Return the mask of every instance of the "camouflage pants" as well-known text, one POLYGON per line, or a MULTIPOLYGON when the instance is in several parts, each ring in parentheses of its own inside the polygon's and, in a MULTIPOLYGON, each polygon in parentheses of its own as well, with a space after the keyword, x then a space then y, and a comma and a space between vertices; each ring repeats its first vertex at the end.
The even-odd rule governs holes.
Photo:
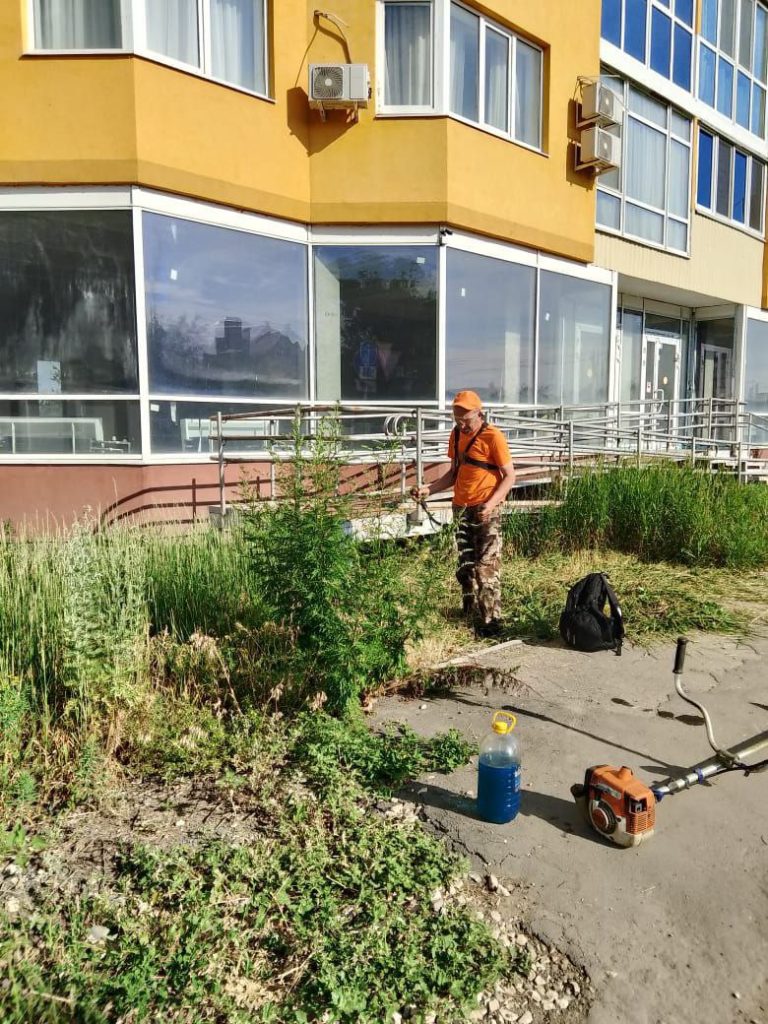
POLYGON ((464 508, 453 506, 454 520, 457 524, 456 537, 458 552, 458 566, 456 577, 461 587, 464 598, 469 599, 479 619, 485 624, 501 617, 501 555, 502 551, 501 514, 497 507, 487 522, 479 522, 477 509, 472 507, 464 508))

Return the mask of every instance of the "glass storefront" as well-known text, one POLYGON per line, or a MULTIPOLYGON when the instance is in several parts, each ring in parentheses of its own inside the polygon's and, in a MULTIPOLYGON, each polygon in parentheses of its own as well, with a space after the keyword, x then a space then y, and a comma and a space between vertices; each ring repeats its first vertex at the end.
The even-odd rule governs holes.
POLYGON ((321 246, 314 249, 315 313, 317 356, 317 391, 320 401, 437 400, 438 322, 437 247, 416 246, 321 246))
POLYGON ((449 395, 466 388, 474 389, 485 401, 517 404, 533 403, 534 387, 536 270, 532 268, 457 250, 448 250, 447 255, 446 329, 446 390, 449 395))
POLYGON ((613 298, 610 286, 560 274, 542 271, 540 286, 538 382, 537 399, 539 403, 553 405, 602 403, 608 400, 611 310, 613 298))
POLYGON ((132 224, 130 211, 20 211, 0 213, 0 393, 18 392, 42 394, 138 393, 138 369, 132 224))
POLYGON ((306 247, 296 243, 147 212, 144 216, 144 251, 150 391, 154 394, 182 394, 292 398, 308 398, 308 324, 306 247))
MULTIPOLYGON (((210 414, 274 409, 301 400, 411 404, 447 402, 458 389, 473 388, 488 402, 523 405, 607 402, 612 289, 587 268, 574 276, 538 268, 530 254, 490 242, 484 255, 449 243, 382 241, 315 245, 297 227, 228 212, 226 226, 193 219, 198 208, 178 200, 141 211, 142 242, 133 237, 133 209, 93 210, 61 209, 0 212, 0 454, 84 457, 208 456, 210 449, 210 414), (142 323, 137 323, 135 246, 144 281, 138 283, 142 323), (309 278, 313 281, 313 310, 310 314, 309 278)), ((380 433, 384 422, 369 412, 370 420, 342 424, 345 434, 380 433)), ((264 441, 244 437, 242 450, 256 450, 264 441)), ((246 428, 261 434, 263 424, 246 428)))

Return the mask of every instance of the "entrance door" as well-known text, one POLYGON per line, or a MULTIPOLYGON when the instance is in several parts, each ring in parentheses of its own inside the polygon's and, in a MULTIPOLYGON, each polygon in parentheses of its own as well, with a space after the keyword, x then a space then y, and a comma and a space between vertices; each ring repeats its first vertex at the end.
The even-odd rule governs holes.
POLYGON ((678 394, 678 382, 680 358, 680 339, 666 335, 652 333, 646 330, 644 334, 644 345, 645 419, 647 427, 655 433, 668 433, 674 429, 673 415, 674 411, 673 402, 678 394))

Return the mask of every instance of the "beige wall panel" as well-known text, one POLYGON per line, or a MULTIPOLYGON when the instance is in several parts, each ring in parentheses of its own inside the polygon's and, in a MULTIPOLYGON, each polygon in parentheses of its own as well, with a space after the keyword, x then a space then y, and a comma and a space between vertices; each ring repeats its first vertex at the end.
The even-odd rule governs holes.
MULTIPOLYGON (((762 302, 764 242, 741 231, 695 213, 692 220, 692 255, 690 259, 674 256, 628 240, 597 232, 595 244, 595 262, 600 266, 630 277, 650 282, 669 290, 668 301, 675 302, 675 291, 698 294, 708 301, 699 304, 737 303, 760 306, 762 302)), ((697 304, 681 296, 677 301, 692 305, 697 304)))

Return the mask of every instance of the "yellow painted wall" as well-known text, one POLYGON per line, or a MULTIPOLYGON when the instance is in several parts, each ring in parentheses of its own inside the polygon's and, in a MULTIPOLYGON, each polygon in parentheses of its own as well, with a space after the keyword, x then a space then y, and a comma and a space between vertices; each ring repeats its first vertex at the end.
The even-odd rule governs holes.
MULTIPOLYGON (((592 258, 594 233, 594 183, 591 175, 573 173, 574 102, 578 74, 596 75, 599 68, 600 0, 571 5, 558 0, 498 0, 480 10, 545 47, 544 156, 450 118, 376 118, 375 98, 356 124, 345 125, 343 113, 332 113, 325 124, 314 114, 310 128, 312 213, 314 222, 439 221, 586 261, 592 258)), ((352 61, 370 64, 376 96, 375 4, 351 0, 335 0, 333 12, 349 24, 345 33, 352 61)), ((309 62, 346 60, 343 40, 328 23, 321 23, 325 30, 314 35, 309 52, 309 62)))
POLYGON ((0 2, 0 72, 5 124, 0 136, 0 184, 88 184, 133 183, 271 215, 320 224, 444 223, 583 260, 592 258, 594 231, 593 178, 572 171, 573 100, 577 75, 597 73, 600 0, 571 5, 558 0, 494 0, 482 10, 545 47, 544 156, 449 118, 377 118, 374 99, 357 124, 348 124, 344 112, 330 113, 325 124, 306 104, 307 64, 324 60, 366 62, 376 76, 375 0, 334 0, 333 12, 348 23, 344 39, 329 21, 314 19, 315 0, 272 0, 273 103, 145 59, 122 54, 88 58, 23 56, 23 0, 0 2))

